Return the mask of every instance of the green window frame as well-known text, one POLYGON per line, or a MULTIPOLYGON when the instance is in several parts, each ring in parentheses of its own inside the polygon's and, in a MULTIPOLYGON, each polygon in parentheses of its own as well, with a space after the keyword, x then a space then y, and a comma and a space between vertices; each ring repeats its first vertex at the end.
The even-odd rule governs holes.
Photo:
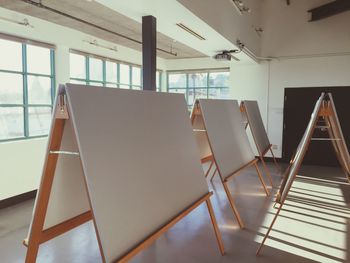
MULTIPOLYGON (((84 57, 84 73, 85 77, 75 77, 71 75, 70 79, 72 83, 84 84, 89 85, 94 85, 106 87, 119 88, 133 89, 138 90, 142 90, 142 66, 107 58, 75 50, 70 50, 70 56, 77 55, 84 57), (91 79, 90 67, 91 67, 91 59, 97 59, 102 61, 102 79, 99 80, 91 79), (115 81, 107 81, 107 63, 113 63, 116 67, 115 71, 116 73, 115 81), (126 73, 128 81, 121 80, 121 67, 126 67, 128 68, 126 73), (140 79, 137 81, 135 81, 134 77, 137 70, 139 73, 140 79)), ((161 92, 161 85, 162 71, 157 70, 157 74, 158 76, 157 80, 157 84, 156 90, 161 92)), ((69 64, 72 66, 72 63, 69 64)))
POLYGON ((230 73, 228 68, 224 68, 222 69, 197 70, 177 71, 167 71, 167 92, 181 93, 185 95, 186 100, 187 104, 189 110, 192 110, 193 104, 197 98, 228 99, 229 97, 229 84, 228 82, 230 73), (183 84, 175 85, 171 85, 170 79, 172 75, 181 75, 185 78, 183 84), (225 78, 220 81, 223 82, 218 84, 210 77, 216 74, 218 76, 222 75, 225 78), (195 78, 191 80, 191 76, 197 76, 195 75, 202 76, 202 80, 197 84, 195 78))
MULTIPOLYGON (((7 102, 2 104, 0 100, 0 109, 22 109, 22 111, 19 115, 23 116, 23 126, 20 128, 22 135, 3 138, 0 137, 0 142, 4 142, 46 137, 48 134, 51 122, 51 118, 52 110, 55 97, 55 47, 49 44, 39 42, 16 37, 10 35, 0 34, 0 39, 21 45, 21 70, 15 70, 0 68, 0 74, 5 74, 8 76, 21 76, 22 82, 22 103, 15 103, 7 102), (49 51, 49 74, 31 71, 28 70, 28 49, 37 48, 47 48, 49 51), (34 82, 39 82, 42 81, 49 81, 50 89, 49 91, 50 103, 34 103, 29 100, 35 100, 31 95, 35 92, 30 90, 34 82), (32 122, 34 127, 36 122, 43 124, 43 119, 37 118, 39 115, 45 115, 44 118, 49 118, 50 121, 44 124, 42 130, 36 131, 31 129, 32 122), (30 80, 34 81, 31 84, 30 80)), ((5 120, 0 118, 0 122, 5 120)), ((9 122, 7 125, 11 126, 9 122)))

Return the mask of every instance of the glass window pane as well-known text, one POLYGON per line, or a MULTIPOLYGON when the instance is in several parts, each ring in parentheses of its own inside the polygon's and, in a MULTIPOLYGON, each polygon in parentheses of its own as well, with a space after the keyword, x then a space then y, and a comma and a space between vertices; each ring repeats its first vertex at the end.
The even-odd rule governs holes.
POLYGON ((108 82, 112 82, 117 83, 117 64, 113 62, 107 61, 106 62, 106 81, 108 82))
POLYGON ((85 56, 80 55, 72 53, 70 53, 70 77, 72 78, 76 78, 85 79, 86 77, 86 71, 85 56))
POLYGON ((24 112, 22 107, 0 107, 0 140, 11 139, 15 138, 24 137, 24 112))
POLYGON ((50 49, 36 46, 28 45, 27 46, 27 71, 31 73, 35 73, 51 75, 51 64, 50 62, 51 60, 50 53, 50 49))
POLYGON ((142 86, 141 85, 141 68, 136 67, 132 67, 132 85, 142 86))
POLYGON ((47 77, 32 76, 28 76, 28 103, 31 104, 51 104, 51 78, 47 77))
POLYGON ((0 39, 0 69, 18 71, 22 71, 22 44, 16 42, 0 39))
POLYGON ((143 89, 139 86, 132 86, 132 89, 135 90, 141 90, 143 89))
POLYGON ((208 73, 191 73, 188 75, 189 81, 189 87, 207 87, 207 79, 208 73))
POLYGON ((107 83, 106 82, 106 87, 111 88, 116 88, 119 86, 117 84, 107 83))
POLYGON ((23 82, 22 75, 10 73, 6 73, 0 72, 0 104, 23 104, 23 82))
POLYGON ((160 73, 158 70, 156 73, 156 85, 157 91, 159 87, 160 89, 160 73))
POLYGON ((229 85, 229 72, 212 72, 214 73, 209 73, 209 86, 212 87, 228 87, 229 85))
POLYGON ((174 74, 169 74, 168 77, 169 84, 169 88, 175 87, 176 89, 177 87, 182 88, 180 87, 186 88, 186 74, 180 74, 176 73, 174 74))
POLYGON ((124 89, 130 89, 130 86, 126 85, 119 85, 119 88, 124 89))
POLYGON ((94 86, 99 86, 99 87, 103 86, 103 83, 95 82, 90 82, 89 85, 94 86))
POLYGON ((169 89, 168 92, 171 93, 177 93, 184 94, 186 101, 187 99, 187 90, 185 89, 169 89))
POLYGON ((208 92, 209 94, 209 98, 212 99, 230 99, 230 93, 229 88, 209 88, 208 92))
POLYGON ((98 80, 102 81, 103 79, 103 64, 102 60, 94 58, 89 58, 89 68, 90 80, 98 80))
POLYGON ((187 102, 188 105, 193 105, 194 101, 194 93, 193 89, 188 89, 188 93, 187 102))
POLYGON ((120 65, 120 83, 125 84, 130 84, 130 67, 129 65, 121 64, 120 65))
POLYGON ((70 82, 70 83, 75 84, 81 84, 86 85, 86 81, 83 81, 71 79, 70 82))
POLYGON ((200 89, 196 88, 195 90, 194 88, 195 98, 196 99, 202 98, 206 99, 208 97, 207 94, 207 89, 200 89))
POLYGON ((51 118, 51 108, 47 107, 29 107, 28 110, 28 115, 29 132, 29 136, 33 136, 44 135, 48 134, 49 128, 50 128, 51 118))

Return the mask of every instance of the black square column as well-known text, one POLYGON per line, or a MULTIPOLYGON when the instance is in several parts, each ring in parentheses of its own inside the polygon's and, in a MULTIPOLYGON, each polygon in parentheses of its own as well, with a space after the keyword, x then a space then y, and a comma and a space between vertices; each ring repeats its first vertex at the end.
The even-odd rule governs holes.
POLYGON ((142 51, 143 61, 142 65, 143 71, 143 90, 156 90, 156 18, 152 16, 142 16, 142 51))

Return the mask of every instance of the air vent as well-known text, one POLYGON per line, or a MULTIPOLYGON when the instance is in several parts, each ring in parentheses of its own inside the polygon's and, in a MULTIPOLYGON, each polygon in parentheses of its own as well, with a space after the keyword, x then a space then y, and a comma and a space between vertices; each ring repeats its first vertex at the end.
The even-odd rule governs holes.
POLYGON ((201 40, 206 40, 205 38, 191 29, 182 23, 178 23, 175 25, 179 26, 179 27, 192 35, 201 40))

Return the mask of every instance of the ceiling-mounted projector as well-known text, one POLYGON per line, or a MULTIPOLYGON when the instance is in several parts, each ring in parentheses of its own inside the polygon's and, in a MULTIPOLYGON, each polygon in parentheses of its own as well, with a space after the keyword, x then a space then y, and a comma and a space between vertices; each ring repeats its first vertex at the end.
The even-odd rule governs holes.
POLYGON ((214 60, 215 59, 219 61, 231 61, 231 59, 233 59, 237 61, 241 61, 239 59, 232 55, 232 53, 239 53, 239 50, 235 49, 236 50, 224 50, 214 56, 214 60))

